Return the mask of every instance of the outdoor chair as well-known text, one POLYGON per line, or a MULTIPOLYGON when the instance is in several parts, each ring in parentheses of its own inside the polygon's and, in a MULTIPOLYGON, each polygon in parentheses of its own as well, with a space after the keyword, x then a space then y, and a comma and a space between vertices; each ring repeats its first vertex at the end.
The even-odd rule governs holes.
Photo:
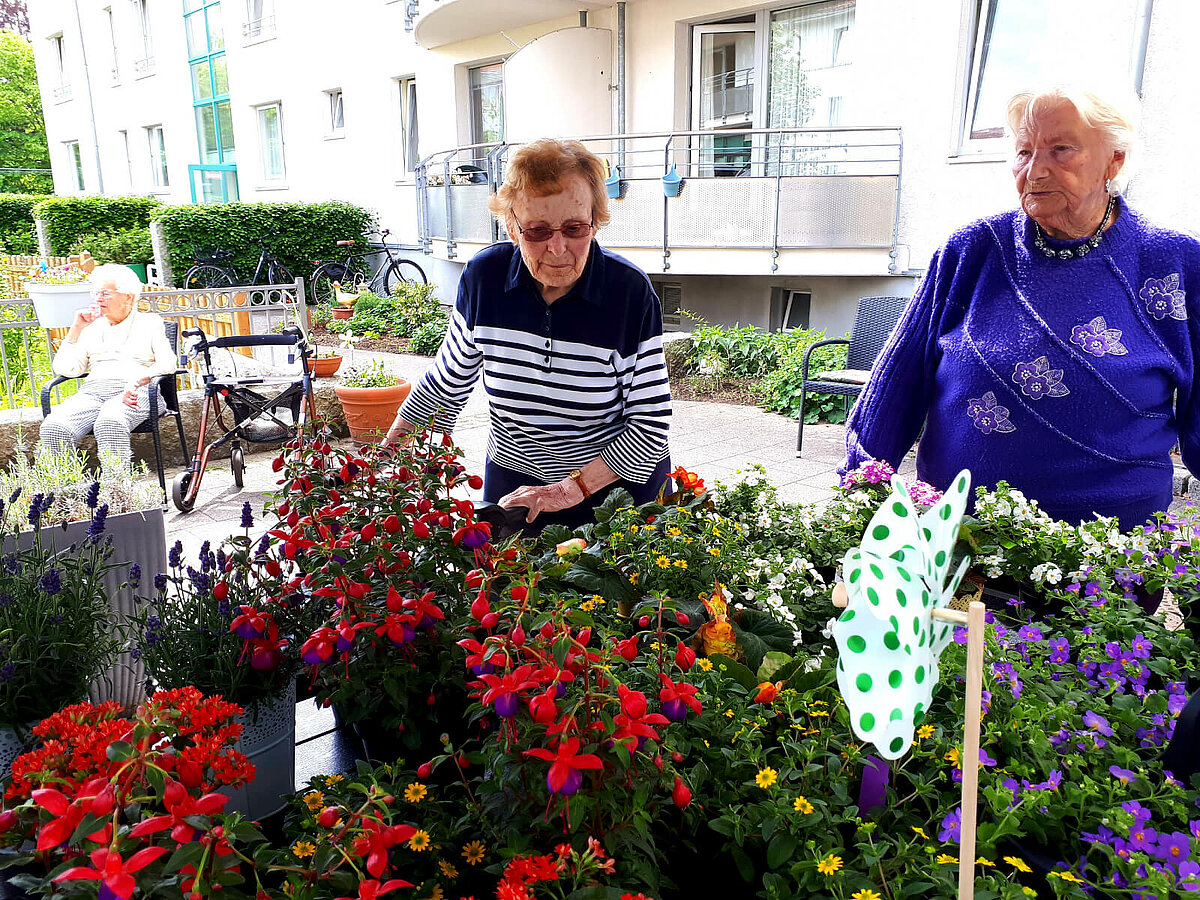
MULTIPOLYGON (((182 450, 182 457, 185 462, 189 459, 178 399, 178 377, 182 369, 153 378, 149 384, 149 419, 132 429, 131 433, 153 434, 157 473, 164 499, 166 497, 165 478, 160 435, 160 420, 164 417, 171 417, 175 419, 182 450), (158 398, 161 393, 166 409, 159 412, 158 398)), ((41 405, 44 418, 51 412, 50 396, 53 388, 72 379, 64 376, 57 376, 43 384, 41 392, 41 405)), ((178 361, 178 349, 179 325, 177 321, 164 320, 165 334, 178 361)), ((79 379, 88 377, 85 372, 79 379)))
POLYGON ((807 394, 832 394, 856 399, 868 380, 872 366, 909 302, 907 297, 884 296, 863 298, 860 302, 854 326, 849 338, 831 339, 816 342, 806 350, 802 359, 802 382, 798 417, 799 421, 796 456, 801 457, 804 433, 804 402, 807 394), (809 377, 810 356, 819 347, 838 344, 848 345, 846 368, 816 373, 809 377))

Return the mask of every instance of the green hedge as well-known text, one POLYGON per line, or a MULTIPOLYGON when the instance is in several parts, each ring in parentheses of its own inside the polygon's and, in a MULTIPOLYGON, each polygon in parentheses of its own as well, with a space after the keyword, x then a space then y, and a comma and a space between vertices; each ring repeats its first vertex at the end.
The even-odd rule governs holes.
POLYGON ((33 207, 34 217, 45 221, 51 255, 64 255, 83 235, 148 226, 153 212, 162 205, 157 199, 148 197, 56 197, 43 200, 33 207))
POLYGON ((5 253, 15 255, 29 255, 37 253, 37 244, 33 221, 33 207, 38 203, 49 198, 42 195, 30 194, 0 194, 0 249, 5 253))
POLYGON ((375 223, 373 213, 354 205, 340 202, 310 203, 237 203, 164 207, 155 212, 154 219, 161 222, 169 248, 169 260, 176 283, 181 283, 185 272, 195 263, 195 249, 223 248, 234 252, 233 264, 244 279, 252 278, 260 253, 256 237, 277 231, 279 235, 268 240, 268 247, 295 276, 309 277, 314 269, 314 261, 344 258, 345 250, 337 246, 337 240, 353 239, 363 245, 366 231, 375 223))

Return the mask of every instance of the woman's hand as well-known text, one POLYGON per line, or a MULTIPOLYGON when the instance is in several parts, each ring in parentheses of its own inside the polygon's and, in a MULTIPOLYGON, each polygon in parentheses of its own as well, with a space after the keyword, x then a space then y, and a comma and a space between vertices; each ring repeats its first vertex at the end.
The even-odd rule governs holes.
POLYGON ((381 447, 386 448, 395 445, 402 445, 409 439, 414 428, 413 424, 406 421, 397 414, 393 422, 388 431, 380 443, 381 447))
POLYGON ((128 406, 135 409, 139 406, 137 390, 132 388, 127 388, 122 395, 123 402, 128 406))
POLYGON ((574 480, 568 478, 545 486, 527 486, 518 488, 498 500, 498 506, 507 507, 524 506, 530 508, 526 521, 531 524, 541 512, 555 512, 573 507, 585 499, 582 490, 574 480))

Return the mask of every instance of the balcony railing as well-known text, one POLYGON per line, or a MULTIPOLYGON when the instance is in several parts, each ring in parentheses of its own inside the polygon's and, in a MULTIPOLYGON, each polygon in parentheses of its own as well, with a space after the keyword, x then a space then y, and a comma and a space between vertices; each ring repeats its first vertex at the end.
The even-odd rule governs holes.
MULTIPOLYGON (((669 269, 672 249, 771 249, 771 271, 776 271, 780 250, 797 249, 896 248, 903 134, 897 127, 811 129, 740 129, 608 136, 580 139, 619 175, 619 198, 610 202, 611 221, 602 234, 606 247, 661 250, 664 270, 669 269), (674 169, 684 180, 678 196, 668 196, 661 177, 674 169)), ((502 183, 506 161, 520 144, 476 144, 435 153, 423 160, 417 171, 420 240, 425 253, 432 253, 434 240, 444 240, 446 258, 455 259, 459 243, 489 244, 501 239, 504 233, 487 209, 488 196, 502 183)))
POLYGON ((153 72, 155 65, 155 59, 153 55, 148 55, 134 61, 134 73, 139 76, 149 74, 153 72))
POLYGON ((73 96, 72 88, 70 84, 61 84, 53 89, 53 98, 55 102, 63 102, 71 100, 73 96))
POLYGON ((275 16, 271 15, 247 21, 242 27, 242 33, 246 43, 250 43, 275 37, 276 33, 276 27, 275 16))

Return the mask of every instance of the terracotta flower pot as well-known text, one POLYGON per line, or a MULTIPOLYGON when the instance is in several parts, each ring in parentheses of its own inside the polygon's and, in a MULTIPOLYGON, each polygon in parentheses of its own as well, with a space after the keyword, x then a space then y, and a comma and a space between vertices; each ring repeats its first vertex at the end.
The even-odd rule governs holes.
POLYGON ((353 316, 353 308, 350 306, 335 306, 332 311, 332 318, 336 320, 350 320, 353 316))
POLYGON ((380 388, 358 388, 335 385, 335 391, 341 402, 351 437, 361 443, 375 443, 382 439, 395 418, 396 412, 411 390, 411 383, 402 379, 397 379, 397 385, 380 388))
POLYGON ((334 375, 338 370, 342 362, 342 357, 337 355, 322 356, 314 357, 309 360, 309 367, 312 374, 316 377, 328 377, 334 375))

